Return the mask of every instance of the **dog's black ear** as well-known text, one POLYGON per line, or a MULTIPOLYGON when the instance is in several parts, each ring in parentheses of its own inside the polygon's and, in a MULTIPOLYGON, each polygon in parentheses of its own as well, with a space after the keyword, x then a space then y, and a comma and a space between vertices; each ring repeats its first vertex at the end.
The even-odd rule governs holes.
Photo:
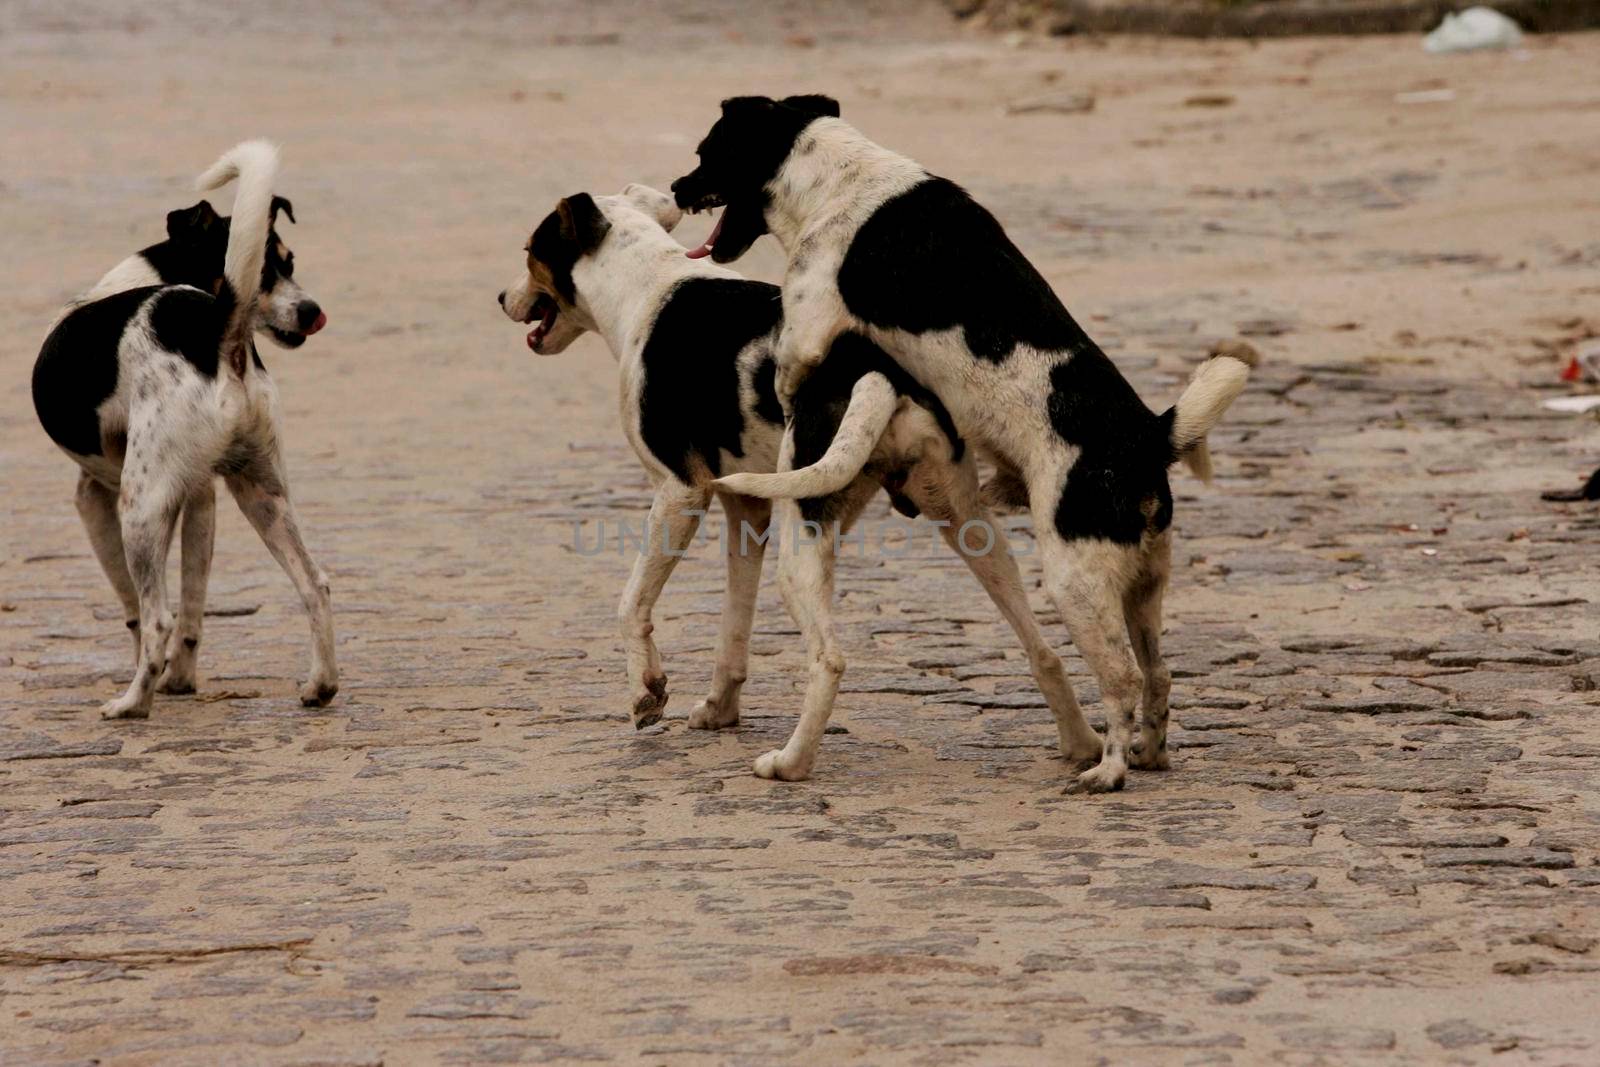
POLYGON ((219 217, 207 200, 203 200, 191 207, 172 211, 167 214, 167 232, 170 239, 177 241, 191 241, 199 239, 219 222, 219 217))
POLYGON ((839 102, 833 98, 822 94, 803 94, 786 97, 780 103, 784 106, 810 114, 827 117, 840 117, 841 111, 839 102))
POLYGON ((594 251, 612 226, 588 193, 579 193, 563 199, 558 205, 557 211, 560 219, 561 237, 575 246, 577 254, 582 255, 594 251))
POLYGON ((720 105, 723 117, 746 117, 759 116, 773 111, 777 105, 773 99, 763 96, 742 96, 724 99, 720 105))
POLYGON ((274 195, 271 201, 271 214, 270 218, 271 224, 275 225, 280 210, 291 223, 297 223, 292 204, 286 197, 274 195))

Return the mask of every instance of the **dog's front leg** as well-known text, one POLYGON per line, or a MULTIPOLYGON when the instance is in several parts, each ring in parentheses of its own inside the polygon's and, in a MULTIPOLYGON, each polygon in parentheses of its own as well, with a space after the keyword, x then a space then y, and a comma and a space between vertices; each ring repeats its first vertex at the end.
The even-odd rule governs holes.
POLYGON ((776 388, 780 400, 787 411, 797 388, 817 365, 822 363, 834 341, 847 327, 849 319, 841 297, 831 283, 803 274, 787 278, 783 292, 784 321, 779 334, 775 356, 777 365, 776 388))
POLYGON ((275 454, 259 460, 243 473, 227 477, 226 482, 240 509, 295 586, 308 617, 312 639, 311 675, 298 694, 304 706, 326 706, 338 692, 339 684, 332 619, 330 582, 321 567, 312 559, 302 537, 286 483, 280 458, 275 454))
POLYGON ((660 721, 667 699, 667 680, 653 636, 652 610, 679 559, 686 553, 709 501, 709 491, 684 484, 669 476, 659 487, 648 516, 645 543, 638 556, 617 610, 626 655, 630 691, 630 716, 636 728, 643 728, 660 721))
POLYGON ((727 581, 723 611, 710 693, 690 714, 687 725, 693 729, 717 729, 737 725, 740 719, 740 693, 747 676, 750 636, 760 581, 771 510, 770 501, 733 494, 718 494, 724 508, 727 581))
POLYGON ((1130 643, 1124 612, 1129 575, 1138 573, 1133 548, 1101 540, 1062 540, 1049 525, 1036 519, 1035 529, 1042 544, 1045 581, 1075 647, 1098 679, 1107 727, 1101 763, 1079 775, 1068 791, 1105 792, 1123 788, 1130 753, 1134 715, 1143 682, 1130 643))

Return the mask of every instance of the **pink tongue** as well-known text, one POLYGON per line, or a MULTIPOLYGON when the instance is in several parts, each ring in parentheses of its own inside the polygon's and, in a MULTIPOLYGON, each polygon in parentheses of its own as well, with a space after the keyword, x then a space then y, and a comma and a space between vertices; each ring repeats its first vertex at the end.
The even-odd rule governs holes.
POLYGON ((710 255, 720 234, 723 222, 726 216, 726 210, 719 216, 713 229, 701 247, 690 250, 685 254, 691 259, 699 259, 710 255))
POLYGON ((530 349, 536 349, 538 345, 544 338, 555 316, 555 310, 545 312, 541 320, 527 335, 527 344, 530 349))
POLYGON ((309 328, 305 331, 307 335, 315 334, 325 327, 327 322, 327 317, 325 313, 319 313, 318 317, 309 328))

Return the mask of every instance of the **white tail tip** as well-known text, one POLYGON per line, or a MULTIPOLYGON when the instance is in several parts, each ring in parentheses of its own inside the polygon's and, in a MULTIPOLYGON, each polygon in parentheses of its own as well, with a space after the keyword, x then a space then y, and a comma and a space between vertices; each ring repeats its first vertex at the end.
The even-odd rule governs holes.
POLYGON ((225 185, 247 170, 277 169, 279 154, 277 146, 265 140, 257 139, 240 143, 225 153, 195 180, 198 191, 209 191, 225 185))

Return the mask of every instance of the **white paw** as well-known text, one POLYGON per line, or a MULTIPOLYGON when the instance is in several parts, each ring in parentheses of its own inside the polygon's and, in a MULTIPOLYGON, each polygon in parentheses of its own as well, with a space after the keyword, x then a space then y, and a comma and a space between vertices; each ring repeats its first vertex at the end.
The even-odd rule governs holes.
POLYGON ((721 705, 708 700, 703 700, 696 705, 687 718, 687 728, 702 730, 714 730, 739 725, 739 714, 737 706, 725 710, 721 705))
POLYGON ((1131 767, 1143 770, 1162 771, 1169 770, 1171 766, 1170 752, 1163 746, 1153 746, 1136 749, 1130 753, 1129 763, 1131 767))
POLYGON ((757 776, 768 780, 801 781, 809 777, 809 767, 796 766, 797 762, 786 759, 785 751, 780 749, 765 753, 755 761, 754 770, 757 776))
POLYGON ((196 689, 194 668, 192 664, 184 666, 169 662, 167 669, 158 682, 157 691, 166 694, 181 695, 194 693, 196 689))
POLYGON ((1097 766, 1079 775, 1073 784, 1067 788, 1066 793, 1103 793, 1122 789, 1125 777, 1125 769, 1122 765, 1103 762, 1097 766))
POLYGON ((787 413, 798 388, 811 373, 813 366, 802 361, 796 360, 786 363, 781 360, 775 383, 775 390, 787 413))
POLYGON ((1068 762, 1082 769, 1098 764, 1103 757, 1103 743, 1097 738, 1091 743, 1082 743, 1074 744, 1067 742, 1061 743, 1061 750, 1064 757, 1068 762))
POLYGON ((117 699, 104 703, 100 708, 103 719, 148 719, 151 708, 151 702, 148 696, 141 700, 136 694, 130 693, 117 699))
POLYGON ((302 685, 299 691, 300 700, 303 706, 311 707, 316 706, 326 706, 338 692, 338 681, 336 676, 331 676, 320 680, 314 679, 302 685))
POLYGON ((667 681, 665 674, 646 677, 647 690, 634 698, 630 714, 630 718, 637 729, 642 729, 655 724, 661 720, 668 700, 667 681))

